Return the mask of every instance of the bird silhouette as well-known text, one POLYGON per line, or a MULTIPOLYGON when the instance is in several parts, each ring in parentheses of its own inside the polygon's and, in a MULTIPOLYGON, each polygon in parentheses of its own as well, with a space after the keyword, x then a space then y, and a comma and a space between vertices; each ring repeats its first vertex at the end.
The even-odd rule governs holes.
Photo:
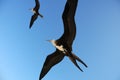
POLYGON ((31 28, 34 22, 38 17, 39 15, 42 19, 43 17, 39 12, 40 5, 39 0, 35 0, 36 5, 35 6, 35 7, 31 9, 34 14, 32 16, 30 21, 30 25, 29 28, 31 28))
POLYGON ((55 45, 56 51, 49 55, 47 57, 43 65, 43 67, 40 74, 39 80, 41 80, 48 72, 53 66, 57 64, 63 60, 64 56, 68 56, 69 58, 79 70, 83 72, 83 71, 79 66, 76 61, 78 61, 82 63, 86 68, 87 66, 79 57, 72 53, 72 45, 76 35, 76 26, 74 18, 75 14, 78 1, 79 0, 67 0, 62 16, 64 28, 64 32, 62 36, 59 39, 55 40, 47 40, 53 44, 54 47, 55 45))

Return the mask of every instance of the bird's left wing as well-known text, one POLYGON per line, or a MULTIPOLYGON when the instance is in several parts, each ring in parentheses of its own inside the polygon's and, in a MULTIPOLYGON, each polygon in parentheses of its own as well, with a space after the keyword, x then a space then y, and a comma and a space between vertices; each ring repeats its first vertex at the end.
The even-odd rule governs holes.
POLYGON ((41 80, 48 72, 53 66, 57 64, 62 60, 63 60, 63 59, 65 55, 58 50, 55 51, 55 52, 47 56, 47 57, 45 61, 42 69, 40 75, 39 80, 41 80))
POLYGON ((35 14, 31 17, 30 25, 29 28, 31 28, 35 20, 36 20, 38 16, 39 15, 35 14))

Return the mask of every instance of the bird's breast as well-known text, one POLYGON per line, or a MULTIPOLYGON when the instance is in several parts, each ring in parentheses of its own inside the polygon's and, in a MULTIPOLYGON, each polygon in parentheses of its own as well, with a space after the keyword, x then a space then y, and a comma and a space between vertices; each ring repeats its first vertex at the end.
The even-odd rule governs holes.
POLYGON ((33 13, 37 13, 36 12, 33 8, 32 11, 33 13))
POLYGON ((57 49, 61 51, 64 51, 63 45, 59 45, 61 46, 56 46, 57 49))

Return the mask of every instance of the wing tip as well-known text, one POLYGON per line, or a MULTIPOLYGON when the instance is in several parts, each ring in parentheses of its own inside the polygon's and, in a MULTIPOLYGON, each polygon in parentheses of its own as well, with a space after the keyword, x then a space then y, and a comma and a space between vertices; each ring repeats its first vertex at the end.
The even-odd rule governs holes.
POLYGON ((43 72, 41 72, 39 78, 39 80, 40 80, 44 77, 43 72))
POLYGON ((29 28, 30 30, 32 26, 29 26, 29 28))

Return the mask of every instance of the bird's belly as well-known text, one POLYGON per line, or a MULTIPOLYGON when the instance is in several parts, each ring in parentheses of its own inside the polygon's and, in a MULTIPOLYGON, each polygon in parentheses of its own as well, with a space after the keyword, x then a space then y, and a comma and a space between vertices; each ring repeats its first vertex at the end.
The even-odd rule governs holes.
POLYGON ((63 48, 62 44, 61 46, 56 46, 57 49, 61 51, 65 54, 66 54, 67 50, 63 48))
POLYGON ((65 51, 64 50, 63 46, 56 46, 57 49, 61 51, 65 51))
POLYGON ((37 12, 33 10, 34 15, 35 13, 37 12))

